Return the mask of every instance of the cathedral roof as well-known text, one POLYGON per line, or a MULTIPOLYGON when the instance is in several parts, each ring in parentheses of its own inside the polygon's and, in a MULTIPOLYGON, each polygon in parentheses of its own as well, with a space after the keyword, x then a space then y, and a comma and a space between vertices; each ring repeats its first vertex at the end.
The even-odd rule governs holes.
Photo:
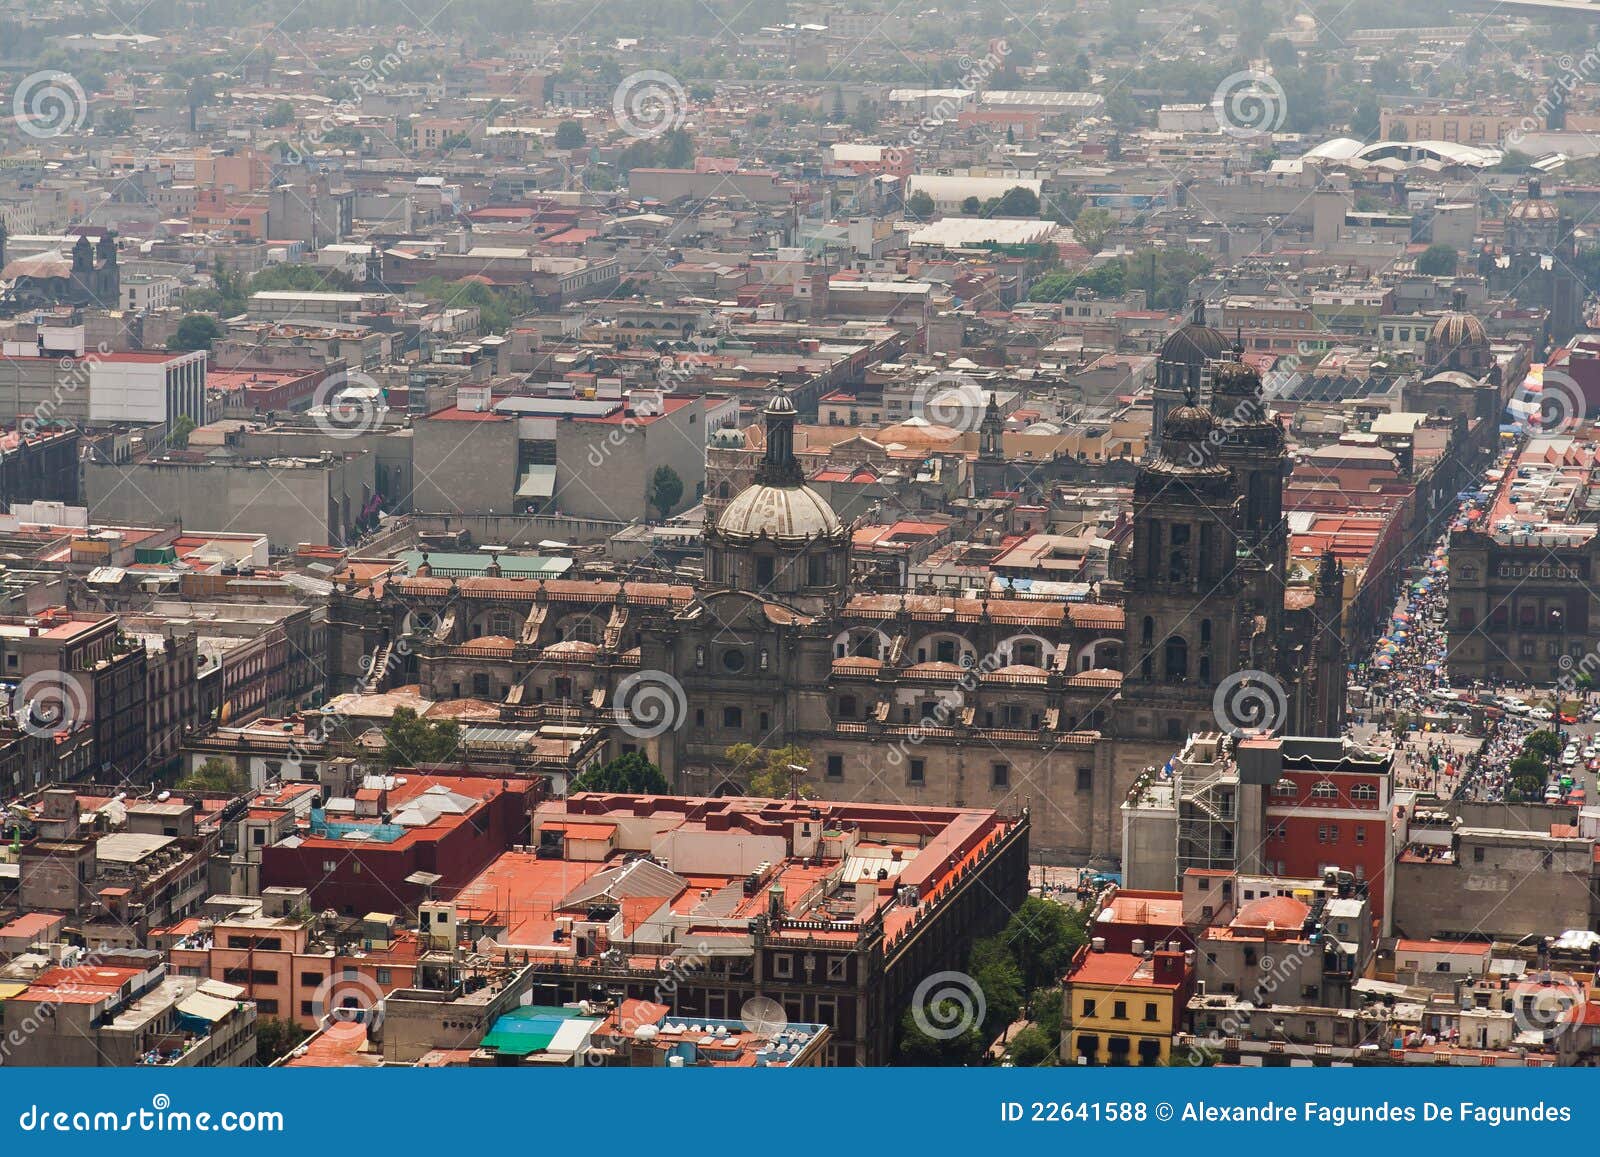
POLYGON ((718 519, 717 533, 728 538, 752 540, 764 537, 777 540, 815 539, 839 535, 842 529, 839 519, 827 501, 808 486, 781 486, 758 484, 746 488, 731 500, 718 519))

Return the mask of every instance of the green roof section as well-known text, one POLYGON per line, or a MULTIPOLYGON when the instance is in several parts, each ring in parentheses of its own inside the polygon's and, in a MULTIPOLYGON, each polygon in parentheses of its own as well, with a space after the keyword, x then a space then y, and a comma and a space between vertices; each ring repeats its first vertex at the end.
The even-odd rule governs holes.
POLYGON ((525 1056, 548 1049, 562 1026, 569 1021, 580 1019, 596 1024, 600 1023, 597 1018, 585 1017, 576 1009, 541 1006, 527 1006, 507 1012, 497 1019, 479 1047, 493 1048, 505 1055, 525 1056))

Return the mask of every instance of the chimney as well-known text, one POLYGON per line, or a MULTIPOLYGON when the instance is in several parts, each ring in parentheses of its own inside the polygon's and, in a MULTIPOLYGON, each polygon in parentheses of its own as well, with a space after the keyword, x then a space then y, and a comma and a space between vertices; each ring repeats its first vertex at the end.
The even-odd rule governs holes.
POLYGON ((1153 972, 1154 979, 1157 983, 1175 985, 1184 984, 1187 974, 1186 958, 1184 952, 1163 950, 1155 952, 1153 972))

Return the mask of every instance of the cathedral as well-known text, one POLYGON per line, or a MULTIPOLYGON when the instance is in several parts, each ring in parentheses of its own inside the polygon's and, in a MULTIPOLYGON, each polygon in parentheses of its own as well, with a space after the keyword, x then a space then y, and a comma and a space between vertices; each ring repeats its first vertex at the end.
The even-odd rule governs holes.
POLYGON ((704 532, 704 580, 696 583, 499 577, 435 578, 429 566, 367 586, 337 583, 328 610, 333 669, 340 690, 377 670, 385 687, 417 683, 427 699, 475 698, 496 705, 502 721, 581 720, 608 729, 611 755, 638 749, 663 769, 677 791, 698 795, 739 793, 746 782, 724 755, 732 744, 801 745, 812 758, 800 781, 820 798, 1030 810, 1033 852, 1043 859, 1112 862, 1121 855, 1121 805, 1138 774, 1171 758, 1189 732, 1260 727, 1310 734, 1337 734, 1342 726, 1345 661, 1339 620, 1344 577, 1330 556, 1308 577, 1287 575, 1282 429, 1263 404, 1256 371, 1233 360, 1208 373, 1221 419, 1193 396, 1166 413, 1161 451, 1138 468, 1130 536, 1122 543, 1113 578, 1091 599, 868 592, 851 582, 850 529, 805 481, 794 454, 796 409, 781 391, 765 407, 765 452, 751 485, 731 498, 704 532), (1229 694, 1242 688, 1249 705, 1236 715, 1229 694))
POLYGON ((120 308, 120 276, 115 235, 109 231, 101 233, 97 242, 82 234, 68 252, 57 249, 8 261, 6 253, 7 238, 4 223, 0 220, 0 308, 6 311, 62 305, 91 306, 112 310, 120 308))

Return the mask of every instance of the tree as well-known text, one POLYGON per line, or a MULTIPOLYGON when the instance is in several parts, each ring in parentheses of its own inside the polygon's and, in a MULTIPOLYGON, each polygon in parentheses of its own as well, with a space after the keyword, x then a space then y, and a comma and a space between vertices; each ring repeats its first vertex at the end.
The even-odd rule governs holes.
POLYGON ((176 351, 211 350, 215 341, 224 335, 224 330, 214 318, 204 314, 191 314, 181 319, 174 332, 168 338, 166 343, 167 349, 176 351))
POLYGON ((1542 729, 1530 734, 1523 743, 1523 751, 1543 756, 1547 760, 1552 760, 1561 754, 1562 746, 1560 740, 1553 731, 1542 729))
POLYGON ((927 221, 935 214, 936 208, 932 197, 926 191, 918 190, 907 199, 906 206, 907 212, 912 216, 920 220, 927 221))
POLYGON ((554 138, 554 144, 557 149, 570 150, 582 147, 587 139, 582 126, 575 120, 568 119, 560 122, 557 126, 554 138))
POLYGON ((389 766, 415 766, 450 762, 458 752, 460 743, 459 727, 454 720, 432 722, 421 719, 412 708, 398 707, 382 733, 385 744, 384 757, 389 766))
POLYGON ((568 787, 569 794, 582 791, 660 795, 670 793, 670 785, 659 768, 638 752, 628 752, 600 767, 588 770, 573 779, 568 787))
POLYGON ((1428 247, 1418 258, 1416 264, 1417 271, 1425 275, 1439 277, 1453 276, 1457 270, 1458 254, 1453 247, 1439 242, 1428 247))
POLYGON ((656 469, 651 478, 648 496, 648 504, 659 512, 660 517, 665 520, 680 500, 684 492, 684 484, 680 476, 668 465, 661 465, 656 469))
POLYGON ((1034 218, 1039 217, 1040 205, 1038 196, 1023 186, 1014 186, 997 198, 992 199, 983 206, 983 216, 988 217, 1011 217, 1034 218))
POLYGON ((1097 253, 1102 248, 1105 236, 1115 224, 1115 219, 1109 211, 1101 207, 1091 206, 1082 209, 1072 223, 1072 228, 1076 240, 1092 253, 1097 253))
POLYGON ((288 1054, 302 1043, 310 1034, 308 1030, 290 1020, 277 1017, 259 1017, 255 1025, 257 1040, 257 1058, 259 1067, 267 1067, 288 1054))
POLYGON ((288 100, 280 100, 272 105, 261 121, 263 126, 269 128, 278 128, 285 127, 293 123, 295 119, 294 107, 288 100))
POLYGON ((1027 1026, 1009 1043, 1008 1054, 1010 1060, 1019 1067, 1038 1067, 1055 1065, 1059 1055, 1059 1037, 1052 1037, 1036 1024, 1027 1026))
POLYGON ((187 449, 189 438, 196 427, 195 421, 186 414, 180 416, 173 424, 168 440, 169 444, 178 449, 187 449))
POLYGON ((1279 73, 1297 69, 1299 61, 1297 48, 1289 41, 1282 38, 1276 38, 1266 44, 1266 54, 1274 72, 1279 73))
POLYGON ((1038 896, 1029 896, 1018 908, 998 938, 1016 961, 1024 989, 1028 993, 1059 984, 1077 950, 1087 943, 1088 937, 1083 915, 1077 910, 1038 896))
POLYGON ((982 211, 982 202, 975 196, 971 196, 964 199, 961 204, 961 209, 962 213, 968 216, 978 216, 982 211))
POLYGON ((135 120, 133 112, 129 109, 117 107, 109 110, 97 119, 97 126, 110 135, 122 135, 128 133, 133 127, 135 120))
POLYGON ((956 1035, 949 1037, 931 1035, 923 1030, 919 1018, 935 1029, 961 1024, 966 1010, 957 999, 940 999, 927 1009, 909 1009, 903 1014, 899 1027, 898 1057, 903 1064, 928 1067, 950 1067, 971 1064, 979 1058, 986 1043, 981 1024, 973 1024, 956 1035))
POLYGON ((793 766, 809 770, 814 758, 808 749, 793 744, 771 750, 748 743, 739 743, 725 749, 725 758, 732 766, 732 775, 745 780, 747 795, 768 798, 788 798, 792 792, 800 798, 813 798, 815 793, 809 786, 798 782, 804 773, 792 771, 793 766))
POLYGON ((229 792, 236 793, 243 791, 246 785, 242 775, 231 761, 213 756, 204 760, 200 766, 175 784, 176 789, 180 791, 229 792))

